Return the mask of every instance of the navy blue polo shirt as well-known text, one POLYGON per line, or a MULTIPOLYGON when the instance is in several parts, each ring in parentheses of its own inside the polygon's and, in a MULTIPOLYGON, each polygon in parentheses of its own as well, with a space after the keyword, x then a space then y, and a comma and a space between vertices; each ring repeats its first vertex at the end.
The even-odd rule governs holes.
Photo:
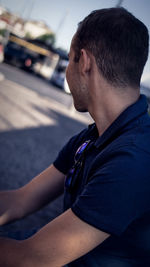
POLYGON ((150 119, 147 110, 147 103, 145 95, 141 95, 138 101, 127 108, 110 126, 99 138, 98 133, 95 123, 91 125, 80 133, 73 137, 69 141, 60 152, 54 163, 55 167, 66 175, 74 163, 75 154, 79 147, 87 140, 91 141, 84 155, 84 163, 81 170, 74 187, 71 192, 65 188, 64 201, 64 210, 71 208, 74 213, 82 220, 95 227, 112 235, 101 244, 90 252, 67 266, 105 266, 118 267, 125 266, 150 266, 150 119))

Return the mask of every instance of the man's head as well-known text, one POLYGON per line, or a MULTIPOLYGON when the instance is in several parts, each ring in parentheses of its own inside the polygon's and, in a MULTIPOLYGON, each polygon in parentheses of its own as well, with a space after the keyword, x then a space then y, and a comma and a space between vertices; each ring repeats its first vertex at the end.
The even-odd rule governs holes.
POLYGON ((103 9, 94 11, 90 14, 81 22, 80 22, 76 33, 74 39, 72 46, 75 53, 74 60, 76 62, 78 62, 80 58, 81 52, 83 48, 90 52, 95 58, 98 69, 100 73, 105 79, 107 82, 113 86, 120 87, 131 87, 136 88, 140 86, 140 81, 144 66, 146 62, 148 55, 148 50, 149 42, 148 31, 145 25, 139 20, 133 16, 133 15, 123 8, 111 8, 109 9, 103 9))

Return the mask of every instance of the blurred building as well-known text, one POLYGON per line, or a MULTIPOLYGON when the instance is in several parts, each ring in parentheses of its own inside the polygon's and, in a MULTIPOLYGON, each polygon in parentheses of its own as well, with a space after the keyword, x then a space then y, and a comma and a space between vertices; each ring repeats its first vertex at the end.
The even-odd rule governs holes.
POLYGON ((0 30, 5 29, 6 29, 13 33, 14 34, 19 36, 20 37, 27 37, 33 39, 45 34, 54 34, 52 30, 50 28, 45 22, 41 21, 26 20, 22 18, 18 15, 10 12, 2 7, 0 7, 0 30))
POLYGON ((35 21, 29 20, 31 21, 26 21, 24 24, 24 31, 26 35, 28 34, 33 38, 37 38, 37 37, 45 34, 49 34, 53 33, 51 29, 42 21, 35 21))

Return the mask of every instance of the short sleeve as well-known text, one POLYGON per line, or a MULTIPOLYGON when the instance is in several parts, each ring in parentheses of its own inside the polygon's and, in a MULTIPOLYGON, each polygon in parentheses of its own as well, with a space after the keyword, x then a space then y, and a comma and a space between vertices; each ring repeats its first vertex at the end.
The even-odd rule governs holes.
MULTIPOLYGON (((127 150, 122 150, 109 154, 109 158, 106 159, 101 166, 101 162, 99 162, 99 166, 93 173, 85 187, 72 206, 72 211, 81 219, 91 225, 105 232, 119 236, 125 231, 128 226, 140 213, 142 209, 145 204, 142 199, 142 198, 146 200, 142 195, 145 191, 144 184, 142 186, 142 169, 138 163, 137 154, 135 158, 135 151, 129 152, 127 148, 127 150)), ((149 198, 147 195, 147 200, 149 198)))

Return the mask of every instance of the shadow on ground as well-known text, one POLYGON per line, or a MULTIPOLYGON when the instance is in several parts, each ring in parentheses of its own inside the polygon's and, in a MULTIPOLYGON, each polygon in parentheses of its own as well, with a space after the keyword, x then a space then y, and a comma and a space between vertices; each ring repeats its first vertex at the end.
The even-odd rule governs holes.
MULTIPOLYGON (((42 126, 34 128, 28 128, 19 130, 15 130, 0 132, 0 190, 15 189, 25 184, 30 181, 33 177, 39 173, 47 167, 53 162, 61 148, 70 137, 86 127, 86 125, 77 121, 66 116, 53 111, 50 116, 55 119, 57 123, 55 125, 47 126, 42 126)), ((41 210, 30 216, 14 223, 9 224, 0 228, 0 232, 6 233, 7 231, 11 231, 31 229, 35 227, 37 228, 41 227, 60 214, 62 210, 63 200, 63 195, 56 200, 41 210)), ((47 115, 49 115, 49 111, 47 111, 47 115)), ((40 110, 42 112, 46 112, 41 110, 40 110)))

